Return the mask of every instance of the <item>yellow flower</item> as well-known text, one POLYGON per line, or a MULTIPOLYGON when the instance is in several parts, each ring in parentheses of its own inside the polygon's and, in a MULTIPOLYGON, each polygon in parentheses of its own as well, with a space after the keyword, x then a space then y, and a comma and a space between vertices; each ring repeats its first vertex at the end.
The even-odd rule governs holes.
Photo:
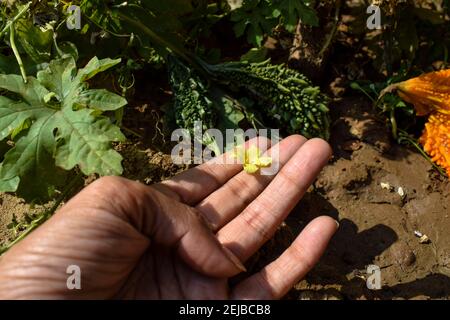
POLYGON ((260 149, 255 146, 252 146, 247 149, 244 149, 241 147, 236 148, 234 152, 234 157, 242 161, 243 165, 244 171, 250 174, 254 174, 258 172, 262 168, 266 168, 272 166, 272 158, 268 157, 262 157, 260 149))

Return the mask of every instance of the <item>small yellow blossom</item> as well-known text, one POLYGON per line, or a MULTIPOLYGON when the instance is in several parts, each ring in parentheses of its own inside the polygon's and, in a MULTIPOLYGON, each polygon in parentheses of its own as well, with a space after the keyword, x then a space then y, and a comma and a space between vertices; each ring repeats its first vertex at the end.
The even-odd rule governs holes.
POLYGON ((272 157, 262 157, 260 149, 255 146, 251 146, 247 149, 244 149, 241 147, 236 148, 234 152, 234 157, 242 161, 243 165, 244 171, 250 174, 254 174, 258 172, 262 168, 266 168, 272 165, 272 157))

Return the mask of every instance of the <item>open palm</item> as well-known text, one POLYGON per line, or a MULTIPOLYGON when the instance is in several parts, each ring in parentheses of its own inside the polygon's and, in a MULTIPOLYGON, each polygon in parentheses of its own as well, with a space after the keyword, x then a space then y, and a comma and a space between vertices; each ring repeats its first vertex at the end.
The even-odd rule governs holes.
POLYGON ((0 258, 0 298, 76 298, 205 299, 276 299, 281 297, 315 265, 337 228, 335 221, 328 217, 320 217, 310 223, 288 249, 275 261, 230 289, 228 279, 245 270, 242 264, 268 240, 298 202, 330 157, 330 148, 324 141, 315 139, 309 141, 299 136, 292 136, 280 142, 279 155, 281 169, 276 176, 250 175, 245 173, 240 165, 228 165, 215 162, 207 163, 185 172, 167 181, 150 187, 121 178, 102 178, 87 187, 70 201, 46 223, 0 258), (81 290, 68 290, 66 268, 75 265, 81 269, 81 290))

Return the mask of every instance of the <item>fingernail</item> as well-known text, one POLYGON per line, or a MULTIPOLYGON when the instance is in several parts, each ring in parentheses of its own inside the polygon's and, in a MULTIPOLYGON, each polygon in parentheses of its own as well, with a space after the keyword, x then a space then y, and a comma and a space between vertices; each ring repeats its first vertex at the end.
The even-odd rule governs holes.
POLYGON ((228 248, 224 247, 223 248, 225 253, 230 260, 237 268, 243 272, 246 272, 247 270, 243 264, 241 262, 236 255, 231 252, 228 248))
POLYGON ((336 226, 337 224, 337 229, 339 229, 340 225, 339 221, 337 220, 335 220, 336 226))

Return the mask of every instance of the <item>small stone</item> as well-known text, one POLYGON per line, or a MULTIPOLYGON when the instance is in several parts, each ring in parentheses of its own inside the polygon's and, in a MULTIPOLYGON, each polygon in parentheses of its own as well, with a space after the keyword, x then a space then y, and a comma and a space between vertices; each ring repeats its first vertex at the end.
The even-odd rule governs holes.
POLYGON ((390 183, 381 182, 380 184, 381 188, 385 190, 392 191, 393 189, 393 188, 390 184, 390 183))
POLYGON ((420 243, 423 244, 429 244, 431 241, 427 235, 423 235, 419 240, 420 243))
POLYGON ((401 187, 399 187, 397 191, 397 192, 400 196, 400 197, 404 198, 406 195, 406 194, 403 188, 401 187))
POLYGON ((422 234, 421 232, 416 230, 415 232, 414 230, 414 235, 419 238, 421 238, 423 236, 423 232, 422 234))

